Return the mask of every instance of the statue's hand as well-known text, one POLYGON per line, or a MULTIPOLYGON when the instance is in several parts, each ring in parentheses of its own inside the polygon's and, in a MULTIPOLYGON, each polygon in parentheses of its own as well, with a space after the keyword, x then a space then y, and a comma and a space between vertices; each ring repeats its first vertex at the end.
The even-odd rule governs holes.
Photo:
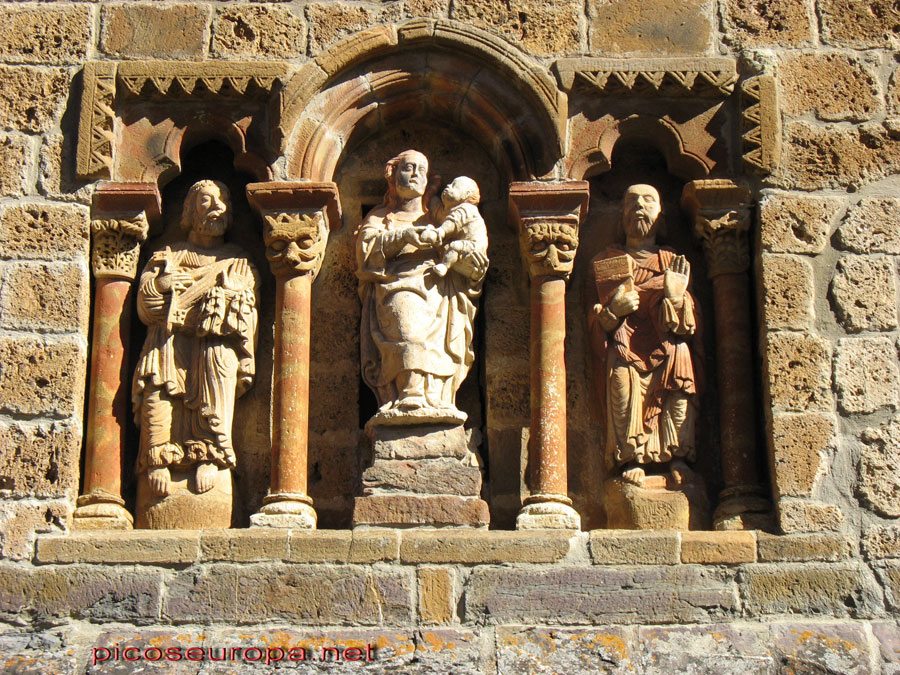
POLYGON ((433 232, 433 228, 417 227, 408 227, 402 231, 402 241, 419 249, 425 249, 433 247, 435 243, 429 240, 433 237, 437 240, 437 233, 433 232))
POLYGON ((422 243, 431 246, 436 245, 440 243, 440 233, 435 228, 427 227, 419 232, 419 238, 422 243))
POLYGON ((232 267, 224 269, 220 274, 220 283, 225 289, 237 291, 243 288, 244 282, 250 275, 249 265, 246 259, 238 259, 232 267))
POLYGON ((188 272, 182 271, 177 271, 173 272, 165 272, 156 278, 156 284, 157 290, 161 293, 166 293, 171 291, 176 285, 184 287, 193 279, 192 275, 188 272))
POLYGON ((676 256, 672 261, 664 276, 664 287, 665 297, 670 300, 677 302, 682 300, 687 289, 690 277, 690 264, 684 256, 676 256))
POLYGON ((639 293, 635 290, 625 291, 626 286, 624 284, 619 286, 608 304, 609 309, 619 318, 626 316, 634 312, 640 307, 639 293))

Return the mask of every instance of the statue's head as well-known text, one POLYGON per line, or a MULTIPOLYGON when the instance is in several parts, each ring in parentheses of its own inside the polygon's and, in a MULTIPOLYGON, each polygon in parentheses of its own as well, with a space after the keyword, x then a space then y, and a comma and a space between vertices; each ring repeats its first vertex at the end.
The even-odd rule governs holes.
POLYGON ((229 190, 225 184, 219 181, 209 180, 201 180, 194 184, 189 190, 184 202, 181 221, 182 228, 187 232, 205 236, 222 237, 230 224, 231 214, 231 207, 229 190))
POLYGON ((385 200, 386 204, 390 206, 396 205, 400 200, 407 200, 424 196, 428 187, 429 174, 429 163, 424 154, 415 150, 406 150, 387 162, 385 169, 385 177, 388 182, 388 190, 385 200))
POLYGON ((452 181, 443 191, 441 196, 444 207, 450 207, 465 203, 477 205, 481 199, 479 187, 474 180, 466 176, 459 176, 452 181))
POLYGON ((661 210, 661 205, 659 193, 654 187, 644 184, 637 184, 629 187, 624 193, 622 206, 622 221, 626 236, 630 239, 644 240, 652 236, 660 222, 661 210))

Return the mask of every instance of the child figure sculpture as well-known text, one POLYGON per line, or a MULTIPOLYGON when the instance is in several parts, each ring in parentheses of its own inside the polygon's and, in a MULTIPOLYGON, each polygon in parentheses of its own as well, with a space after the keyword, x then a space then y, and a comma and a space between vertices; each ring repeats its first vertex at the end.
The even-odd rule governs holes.
POLYGON ((440 205, 434 204, 434 209, 442 222, 436 229, 438 237, 437 242, 443 245, 442 261, 433 267, 433 272, 443 278, 463 254, 478 251, 486 255, 488 243, 486 225, 477 207, 480 200, 480 191, 476 182, 469 177, 461 176, 453 180, 442 192, 440 205))

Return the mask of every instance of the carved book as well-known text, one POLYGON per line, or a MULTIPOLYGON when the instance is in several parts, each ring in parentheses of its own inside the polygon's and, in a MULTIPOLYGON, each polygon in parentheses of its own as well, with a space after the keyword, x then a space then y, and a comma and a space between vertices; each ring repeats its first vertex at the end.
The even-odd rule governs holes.
POLYGON ((604 306, 608 303, 617 289, 622 283, 626 281, 626 291, 634 290, 633 283, 634 272, 632 258, 626 254, 593 262, 593 269, 597 292, 598 302, 604 306))

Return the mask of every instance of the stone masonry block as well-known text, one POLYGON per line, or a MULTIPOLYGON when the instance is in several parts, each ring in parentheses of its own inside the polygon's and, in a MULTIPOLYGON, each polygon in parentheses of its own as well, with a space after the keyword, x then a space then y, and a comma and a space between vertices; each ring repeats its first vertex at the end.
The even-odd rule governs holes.
POLYGON ((769 391, 773 409, 802 411, 812 409, 830 409, 832 404, 831 383, 831 349, 828 341, 813 335, 802 333, 771 333, 767 336, 765 357, 769 391))
POLYGON ((788 498, 780 498, 777 503, 778 520, 781 530, 786 534, 806 532, 833 531, 839 530, 843 521, 843 515, 840 509, 836 506, 819 502, 788 498))
POLYGON ((860 254, 883 253, 892 254, 900 254, 900 199, 893 198, 885 199, 866 198, 850 208, 837 232, 838 245, 842 248, 860 254))
POLYGON ((889 0, 821 0, 817 6, 822 17, 824 41, 834 45, 862 48, 871 47, 891 47, 896 49, 900 44, 900 9, 889 0))
POLYGON ((835 312, 839 321, 848 332, 859 332, 865 330, 890 330, 897 327, 897 305, 896 272, 893 259, 885 256, 846 256, 838 260, 830 290, 835 312))
POLYGON ((592 49, 614 54, 636 53, 660 55, 688 55, 705 53, 710 46, 712 38, 711 21, 714 11, 712 5, 702 0, 691 0, 687 2, 675 0, 655 0, 648 2, 637 0, 590 0, 588 4, 590 25, 590 44, 592 49))
POLYGON ((251 528, 249 529, 211 530, 202 532, 200 536, 200 560, 205 561, 221 561, 246 562, 288 559, 288 543, 291 531, 283 529, 251 528))
POLYGON ((484 29, 499 31, 508 39, 529 53, 539 56, 561 55, 578 51, 582 44, 584 30, 582 17, 584 5, 577 0, 514 0, 504 3, 497 3, 490 0, 456 0, 451 5, 451 18, 484 29))
POLYGON ((807 4, 804 0, 774 0, 764 3, 755 2, 751 0, 727 0, 725 7, 725 23, 728 40, 734 44, 749 47, 788 46, 798 46, 811 43, 813 22, 807 4))
POLYGON ((755 562, 757 555, 756 533, 752 531, 690 531, 681 533, 681 562, 686 563, 713 564, 735 564, 755 562))
POLYGON ((75 497, 78 489, 78 470, 81 445, 81 432, 71 425, 62 423, 42 424, 23 423, 0 424, 0 490, 8 490, 15 497, 75 497))
POLYGON ((814 563, 804 564, 794 563, 760 564, 744 568, 741 573, 741 590, 744 609, 751 614, 770 614, 793 613, 809 615, 824 614, 839 617, 849 616, 859 618, 871 617, 881 610, 881 593, 869 569, 862 564, 849 562, 845 563, 814 563))
POLYGON ((67 416, 81 413, 85 373, 85 350, 73 339, 48 340, 20 337, 0 336, 0 397, 0 410, 22 415, 54 414, 67 416))
POLYGON ((637 628, 636 652, 643 657, 634 671, 656 675, 683 673, 726 673, 733 675, 761 674, 765 672, 772 663, 771 650, 768 631, 757 624, 747 623, 724 623, 681 626, 643 626, 637 628))
POLYGON ((861 542, 861 548, 869 560, 874 560, 886 558, 900 558, 900 525, 875 525, 867 528, 864 532, 861 542))
POLYGON ((817 533, 782 535, 773 535, 762 532, 757 532, 759 562, 809 562, 813 561, 834 562, 848 559, 855 556, 857 548, 856 543, 850 535, 839 533, 817 533))
POLYGON ((801 330, 811 328, 814 317, 813 303, 814 289, 814 272, 811 264, 802 258, 788 255, 762 254, 762 271, 763 315, 766 326, 771 330, 792 329, 801 330))
POLYGON ((859 458, 857 491, 863 505, 880 515, 895 518, 900 517, 900 501, 897 497, 900 492, 900 473, 896 470, 900 463, 900 419, 895 418, 879 427, 867 429, 860 436, 863 446, 859 458))
POLYGON ((784 112, 792 116, 799 116, 812 112, 820 119, 830 121, 854 120, 859 121, 870 119, 883 109, 878 83, 878 77, 872 64, 858 57, 842 53, 790 53, 781 59, 779 71, 780 99, 784 112))
POLYGON ((841 201, 835 198, 792 195, 775 195, 764 197, 760 205, 760 226, 762 246, 764 250, 779 253, 819 254, 823 252, 828 244, 831 228, 841 209, 841 201))
POLYGON ((817 479, 825 473, 825 460, 835 441, 836 421, 831 413, 804 412, 802 413, 774 413, 772 425, 772 446, 776 496, 811 496, 817 479))
POLYGON ((394 561, 399 560, 400 534, 397 530, 374 529, 370 530, 343 530, 306 532, 300 531, 292 531, 289 544, 289 555, 287 560, 291 562, 316 563, 372 563, 384 561, 394 561))
POLYGON ((377 15, 372 8, 362 5, 353 5, 342 2, 317 2, 307 5, 306 16, 311 29, 310 42, 310 51, 315 55, 329 48, 345 37, 376 24, 377 15))
POLYGON ((900 370, 897 363, 897 352, 894 342, 887 338, 848 338, 838 340, 835 356, 835 385, 839 405, 842 411, 849 414, 858 413, 870 413, 885 407, 896 409, 900 398, 900 370))
POLYGON ((24 136, 0 134, 0 193, 9 197, 19 196, 25 194, 29 190, 31 182, 28 175, 32 143, 32 139, 24 136))
POLYGON ((48 263, 14 263, 9 265, 0 292, 0 326, 5 328, 59 331, 72 331, 87 334, 89 311, 89 279, 86 265, 67 262, 48 263))
MULTIPOLYGON (((34 556, 37 533, 61 532, 66 528, 72 509, 71 503, 66 500, 29 500, 18 500, 0 501, 0 557, 16 560, 30 560, 34 556)), ((1 581, 0 588, 4 588, 1 581)))
POLYGON ((306 49, 307 28, 305 20, 289 8, 273 5, 244 6, 232 5, 219 10, 213 28, 213 53, 219 56, 245 58, 289 59, 304 56, 306 49))
POLYGON ((680 562, 680 535, 673 531, 594 530, 590 532, 590 547, 591 559, 595 564, 606 565, 623 564, 627 565, 640 564, 676 564, 680 562))
POLYGON ((422 622, 430 624, 447 624, 452 622, 455 614, 456 603, 455 582, 455 572, 453 568, 441 567, 424 567, 418 569, 418 604, 419 617, 422 622))
POLYGON ((0 8, 0 61, 16 63, 66 64, 79 64, 85 60, 91 40, 92 28, 92 14, 89 5, 77 3, 56 3, 52 5, 11 3, 0 8))
POLYGON ((634 673, 639 672, 640 654, 636 653, 631 629, 617 626, 581 627, 574 629, 527 626, 503 626, 496 629, 497 673, 634 673))
POLYGON ((423 494, 450 494, 472 496, 479 496, 483 477, 478 466, 468 466, 453 458, 434 458, 413 460, 391 460, 377 459, 374 464, 363 472, 362 482, 365 495, 401 491, 423 494))
POLYGON ((509 563, 549 563, 561 560, 569 551, 569 533, 560 531, 540 530, 514 531, 475 531, 407 530, 402 535, 400 554, 401 560, 406 563, 432 563, 490 564, 509 563))
POLYGON ((66 70, 59 68, 45 68, 26 66, 0 66, 0 128, 36 133, 48 131, 58 123, 70 93, 71 76, 66 70))
POLYGON ((789 622, 772 625, 769 647, 785 672, 831 672, 846 675, 867 675, 873 672, 869 667, 875 657, 872 645, 864 625, 847 622, 840 624, 815 622, 798 618, 789 622))
POLYGON ((875 568, 877 574, 885 589, 885 596, 888 604, 894 611, 900 609, 900 563, 893 561, 888 561, 875 568))
POLYGON ((166 59, 199 59, 205 55, 208 41, 208 27, 210 20, 210 6, 199 4, 169 4, 161 5, 151 2, 125 2, 127 3, 104 5, 101 10, 101 29, 100 50, 106 54, 116 57, 166 59))
POLYGON ((0 256, 15 258, 45 258, 51 256, 87 256, 89 250, 90 226, 88 209, 82 205, 29 202, 0 205, 0 256))

